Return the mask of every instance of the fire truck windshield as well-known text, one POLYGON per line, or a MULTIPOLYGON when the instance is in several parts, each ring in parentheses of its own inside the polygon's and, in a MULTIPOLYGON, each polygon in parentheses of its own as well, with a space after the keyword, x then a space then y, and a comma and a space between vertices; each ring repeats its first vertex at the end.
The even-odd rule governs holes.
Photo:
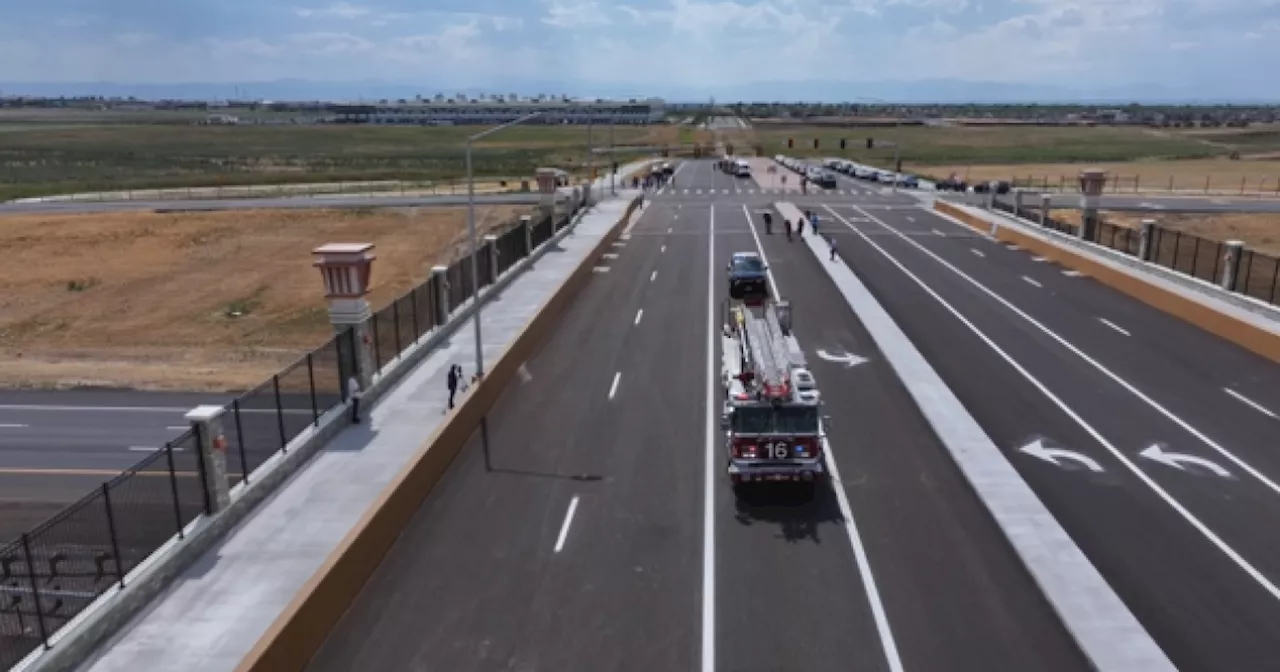
POLYGON ((731 428, 734 433, 745 434, 814 434, 818 432, 818 411, 816 407, 796 406, 775 407, 763 405, 759 406, 740 406, 733 411, 731 428))

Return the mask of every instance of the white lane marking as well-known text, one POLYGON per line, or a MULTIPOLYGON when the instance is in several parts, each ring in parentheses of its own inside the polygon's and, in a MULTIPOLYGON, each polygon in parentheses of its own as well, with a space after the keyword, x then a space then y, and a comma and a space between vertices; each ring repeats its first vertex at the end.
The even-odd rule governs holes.
POLYGON ((657 273, 656 269, 651 274, 650 278, 650 282, 652 282, 656 279, 657 273))
POLYGON ((665 253, 666 247, 667 246, 663 245, 660 248, 660 253, 665 253))
POLYGON ((1029 277, 1024 275, 1025 276, 1021 276, 1024 281, 1036 287, 1042 287, 1041 283, 1029 277))
POLYGON ((1223 391, 1245 404, 1264 414, 1274 419, 1280 418, 1280 416, 1258 403, 1248 398, 1232 389, 1223 387, 1223 391))
POLYGON ((880 224, 962 278, 1074 354, 1158 413, 1262 483, 1276 494, 1280 494, 1280 485, 1196 428, 1188 422, 1163 406, 1133 385, 1012 303, 912 239, 876 220, 880 224))
POLYGON ((705 438, 703 548, 702 589, 701 672, 716 672, 715 653, 716 554, 715 549, 715 480, 717 475, 716 462, 718 424, 715 411, 717 407, 715 356, 715 338, 718 333, 714 321, 718 311, 715 299, 716 276, 714 210, 714 204, 710 208, 709 233, 709 260, 708 267, 706 353, 706 429, 705 438))
MULTIPOLYGON (((132 452, 142 452, 153 453, 162 450, 162 447, 150 446, 129 446, 128 450, 132 452)), ((176 446, 172 448, 176 452, 182 452, 184 448, 176 446)))
POLYGON ((944 237, 945 233, 944 235, 941 231, 935 228, 930 231, 935 235, 940 237, 944 237))
POLYGON ((611 401, 615 397, 620 380, 620 372, 616 372, 610 388, 609 390, 608 397, 611 401))
POLYGON ((1126 336, 1132 335, 1126 330, 1122 328, 1110 321, 1104 318, 1099 317, 1098 319, 1101 323, 1122 334, 1126 336))
POLYGON ((607 260, 615 260, 620 256, 616 253, 604 253, 601 257, 607 260))
POLYGON ((912 216, 908 215, 907 217, 906 215, 906 220, 909 222, 915 222, 915 218, 912 216))
POLYGON ((634 319, 634 325, 638 325, 642 318, 643 313, 643 309, 639 309, 634 319))
POLYGON ((23 428, 27 428, 28 426, 27 424, 5 423, 0 424, 0 428, 11 429, 23 428))
POLYGON ((1010 250, 1013 251, 1019 251, 1021 248, 1016 245, 1012 244, 1006 244, 1005 247, 1010 250))
MULTIPOLYGON (((142 412, 173 414, 178 413, 186 413, 192 410, 196 405, 179 407, 141 406, 81 406, 59 405, 29 405, 14 404, 10 405, 0 405, 0 411, 8 410, 40 412, 46 411, 51 412, 142 412)), ((273 408, 241 408, 240 413, 269 413, 274 414, 278 411, 273 408)), ((284 409, 283 413, 312 415, 312 410, 292 409, 284 409)))
MULTIPOLYGON (((834 454, 827 440, 823 437, 823 452, 838 505, 854 555, 859 575, 867 597, 885 657, 892 672, 900 672, 904 669, 886 612, 870 565, 869 558, 841 480, 834 454)), ((781 296, 760 239, 746 205, 742 205, 743 210, 769 281, 772 296, 781 296)), ((823 205, 834 215, 834 210, 823 205)), ((853 226, 845 221, 846 226, 853 226)))
POLYGON ((673 229, 672 227, 669 227, 667 231, 667 233, 672 233, 673 229))
POLYGON ((563 548, 579 502, 579 496, 575 495, 570 502, 555 545, 554 552, 559 553, 563 548))
POLYGON ((1039 256, 1033 256, 1031 261, 1043 263, 1047 261, 1047 259, 1043 257, 1039 256))
POLYGON ((615 241, 610 244, 614 247, 625 247, 626 243, 623 241, 615 241))
POLYGON ((609 273, 610 268, 606 266, 593 266, 593 272, 598 274, 601 273, 609 273))
POLYGON ((1061 271, 1063 275, 1069 277, 1080 277, 1083 275, 1081 272, 1071 269, 1061 271))
POLYGON ((972 248, 971 247, 970 251, 977 256, 981 257, 985 257, 985 254, 979 250, 972 248))
MULTIPOLYGON (((1112 455, 1203 536, 1275 598, 1280 599, 1280 588, 1275 585, 1150 477, 1125 454, 1106 439, 1098 431, 997 345, 982 331, 898 260, 865 235, 846 222, 847 227, 888 260, 963 324, 992 350, 1112 455)), ((883 227, 896 233, 891 227, 876 219, 871 218, 883 227)), ((944 260, 938 259, 940 263, 950 266, 944 260)), ((928 252, 923 246, 916 246, 923 251, 928 252)), ((906 241, 908 237, 897 234, 906 241)), ((832 215, 840 218, 833 210, 832 215)))
POLYGON ((679 214, 673 214, 672 218, 674 219, 672 220, 678 219, 679 214))

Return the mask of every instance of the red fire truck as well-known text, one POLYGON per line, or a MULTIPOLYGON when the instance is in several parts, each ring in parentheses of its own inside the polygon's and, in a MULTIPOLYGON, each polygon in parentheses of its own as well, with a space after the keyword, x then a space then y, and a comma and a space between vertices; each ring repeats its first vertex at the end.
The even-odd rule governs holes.
POLYGON ((725 395, 720 426, 725 434, 728 475, 735 485, 754 482, 788 481, 815 484, 825 471, 823 462, 824 431, 820 397, 812 376, 805 366, 803 354, 791 333, 791 313, 789 302, 767 298, 749 303, 731 299, 725 302, 722 342, 722 373, 725 395))

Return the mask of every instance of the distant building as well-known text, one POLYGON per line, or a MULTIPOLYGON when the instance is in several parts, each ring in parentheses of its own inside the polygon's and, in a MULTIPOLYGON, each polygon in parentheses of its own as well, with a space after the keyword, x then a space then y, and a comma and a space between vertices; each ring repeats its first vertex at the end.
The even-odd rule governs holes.
POLYGON ((595 124, 642 125, 661 122, 666 116, 666 107, 662 99, 603 100, 599 99, 587 101, 555 98, 517 100, 512 97, 497 96, 486 99, 462 98, 445 99, 441 95, 432 100, 381 101, 375 104, 334 104, 330 109, 340 122, 388 125, 442 125, 499 124, 512 121, 536 111, 543 112, 542 116, 529 123, 552 124, 595 124))

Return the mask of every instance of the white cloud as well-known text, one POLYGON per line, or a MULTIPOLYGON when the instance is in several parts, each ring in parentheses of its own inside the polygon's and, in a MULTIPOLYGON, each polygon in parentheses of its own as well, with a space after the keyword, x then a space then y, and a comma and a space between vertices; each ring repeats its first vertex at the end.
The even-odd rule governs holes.
POLYGON ((552 0, 548 1, 547 15, 541 19, 545 24, 564 29, 574 29, 588 27, 595 27, 611 25, 611 21, 599 3, 593 0, 552 0))

